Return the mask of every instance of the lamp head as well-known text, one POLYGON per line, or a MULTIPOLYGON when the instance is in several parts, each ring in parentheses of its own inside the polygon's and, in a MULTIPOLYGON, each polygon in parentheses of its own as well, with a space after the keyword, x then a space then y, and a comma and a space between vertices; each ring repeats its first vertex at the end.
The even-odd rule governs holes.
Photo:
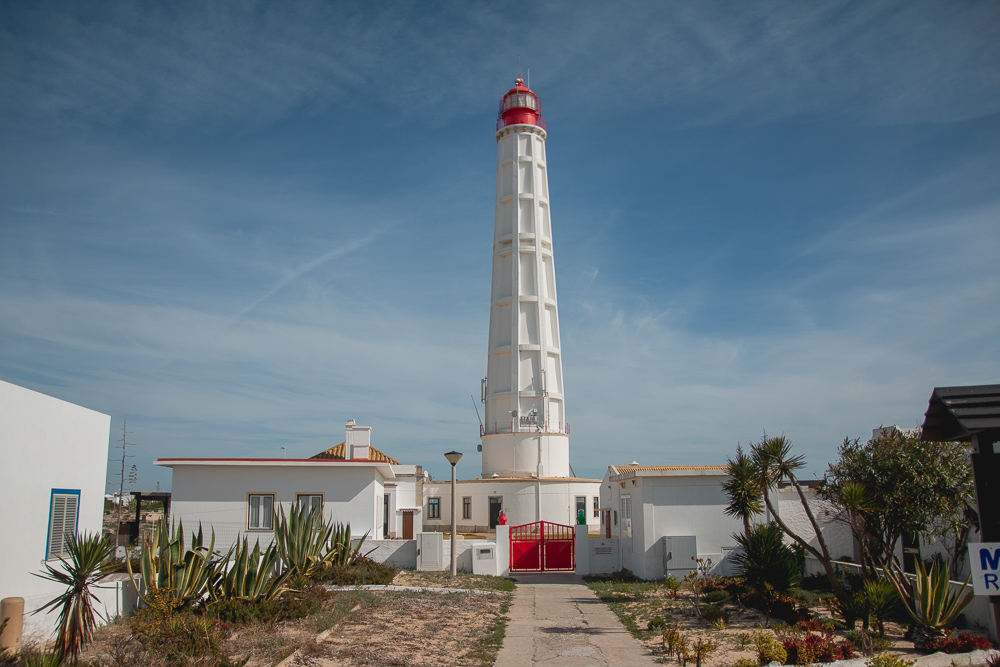
POLYGON ((462 453, 454 451, 445 453, 445 457, 452 466, 456 465, 463 455, 462 453))

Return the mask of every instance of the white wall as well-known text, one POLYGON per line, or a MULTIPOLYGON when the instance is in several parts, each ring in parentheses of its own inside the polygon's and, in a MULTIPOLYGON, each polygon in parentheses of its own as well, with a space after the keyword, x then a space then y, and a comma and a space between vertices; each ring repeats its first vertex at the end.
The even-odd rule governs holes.
MULTIPOLYGON (((661 472, 641 471, 634 476, 608 473, 602 483, 602 504, 611 507, 617 516, 617 525, 612 525, 612 535, 619 538, 622 566, 642 578, 652 579, 664 576, 664 537, 695 536, 697 557, 712 560, 712 571, 721 574, 731 574, 725 559, 736 545, 733 535, 744 529, 741 521, 724 513, 729 500, 721 485, 727 477, 717 471, 707 470, 689 472, 673 470, 661 472), (621 498, 627 495, 631 497, 632 508, 631 535, 621 516, 621 498)), ((848 528, 835 520, 831 507, 811 491, 807 491, 807 497, 833 556, 852 553, 853 539, 848 528)), ((783 489, 776 494, 778 512, 785 522, 808 541, 817 545, 815 533, 794 489, 783 489)))
MULTIPOLYGON (((422 466, 417 465, 391 465, 396 478, 385 484, 385 493, 390 494, 389 523, 387 530, 389 537, 401 538, 403 534, 403 509, 415 509, 419 511, 413 513, 413 535, 423 531, 423 512, 421 508, 421 492, 423 480, 422 466)), ((382 537, 382 533, 377 537, 382 537)))
MULTIPOLYGON (((551 480, 513 479, 458 480, 456 491, 457 523, 461 531, 487 530, 489 521, 489 497, 503 497, 502 505, 508 517, 508 525, 519 525, 541 520, 568 525, 576 523, 575 499, 578 495, 586 497, 588 525, 597 525, 600 519, 593 516, 593 499, 599 495, 600 482, 596 480, 577 480, 572 478, 551 480), (467 496, 472 498, 472 519, 468 520, 462 518, 462 499, 467 496)), ((425 482, 423 486, 423 524, 425 530, 444 530, 450 528, 451 486, 448 481, 425 482), (440 498, 441 514, 439 519, 431 519, 427 511, 428 499, 434 497, 440 498)))
MULTIPOLYGON (((102 522, 110 428, 110 416, 8 383, 0 381, 0 450, 2 457, 0 468, 0 502, 4 508, 0 516, 0 597, 24 597, 26 612, 33 611, 60 593, 63 588, 31 575, 41 571, 46 554, 51 496, 52 489, 80 490, 78 532, 100 533, 102 522)), ((47 638, 55 629, 55 615, 25 615, 25 635, 47 638)))
POLYGON ((273 541, 273 531, 247 530, 248 493, 274 493, 276 505, 288 512, 297 494, 324 493, 324 516, 329 521, 350 523, 352 536, 359 537, 370 531, 369 538, 382 536, 383 482, 375 467, 351 464, 329 465, 303 462, 299 465, 285 464, 271 466, 221 465, 177 465, 173 466, 171 522, 182 521, 187 535, 197 531, 199 522, 203 525, 206 543, 214 527, 217 549, 224 550, 246 535, 252 545, 257 538, 262 546, 273 541))

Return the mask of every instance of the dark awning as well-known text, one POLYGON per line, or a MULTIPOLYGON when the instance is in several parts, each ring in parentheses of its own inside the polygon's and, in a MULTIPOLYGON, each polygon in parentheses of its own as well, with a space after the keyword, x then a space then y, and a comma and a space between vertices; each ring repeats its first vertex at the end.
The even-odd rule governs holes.
POLYGON ((1000 385, 980 385, 978 386, 940 387, 934 389, 923 423, 921 439, 925 441, 935 441, 970 440, 973 434, 1000 429, 1000 385))

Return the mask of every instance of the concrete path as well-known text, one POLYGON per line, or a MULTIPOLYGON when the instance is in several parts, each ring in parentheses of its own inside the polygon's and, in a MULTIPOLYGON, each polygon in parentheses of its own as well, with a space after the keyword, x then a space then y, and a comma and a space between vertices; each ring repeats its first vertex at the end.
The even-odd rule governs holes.
POLYGON ((510 620, 495 667, 523 667, 531 665, 550 667, 627 667, 657 664, 640 643, 632 637, 615 615, 576 575, 567 573, 544 573, 540 574, 512 574, 518 584, 509 614, 510 620))

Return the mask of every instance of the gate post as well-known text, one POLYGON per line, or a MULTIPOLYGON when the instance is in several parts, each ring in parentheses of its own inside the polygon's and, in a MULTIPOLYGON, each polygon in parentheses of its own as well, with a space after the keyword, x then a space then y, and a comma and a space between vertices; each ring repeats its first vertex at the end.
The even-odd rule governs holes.
POLYGON ((510 575, 510 525, 496 525, 496 552, 498 576, 506 577, 510 575))
POLYGON ((590 575, 590 570, 589 530, 587 525, 575 525, 575 574, 580 575, 590 575))

